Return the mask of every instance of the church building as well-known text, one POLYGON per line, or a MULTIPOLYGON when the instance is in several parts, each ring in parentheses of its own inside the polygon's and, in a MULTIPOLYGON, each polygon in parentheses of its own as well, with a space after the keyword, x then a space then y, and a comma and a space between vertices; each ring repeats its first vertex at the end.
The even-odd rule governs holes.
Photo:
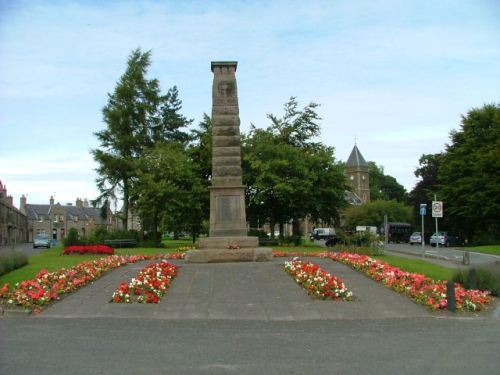
POLYGON ((354 147, 347 161, 346 166, 346 172, 347 180, 352 192, 354 193, 361 199, 362 203, 370 203, 370 192, 369 173, 369 169, 368 164, 363 157, 358 148, 356 144, 354 147))

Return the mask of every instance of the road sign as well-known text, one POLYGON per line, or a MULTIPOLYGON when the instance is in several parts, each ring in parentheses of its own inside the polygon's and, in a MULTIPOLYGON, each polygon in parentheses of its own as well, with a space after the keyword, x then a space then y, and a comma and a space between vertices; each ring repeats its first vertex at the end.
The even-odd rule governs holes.
POLYGON ((438 218, 442 218, 443 216, 443 202, 441 201, 433 201, 432 204, 432 217, 438 218))
POLYGON ((420 204, 420 214, 421 216, 425 216, 426 214, 426 209, 427 205, 425 204, 420 204))

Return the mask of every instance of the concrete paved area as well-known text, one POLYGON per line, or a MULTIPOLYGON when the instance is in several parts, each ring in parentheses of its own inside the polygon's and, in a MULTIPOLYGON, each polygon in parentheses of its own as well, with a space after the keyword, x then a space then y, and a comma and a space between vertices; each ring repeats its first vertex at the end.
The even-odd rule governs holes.
POLYGON ((0 375, 72 375, 205 374, 298 374, 302 375, 329 374, 352 375, 366 374, 445 375, 497 374, 500 364, 498 353, 500 332, 498 321, 487 320, 418 318, 351 320, 273 321, 233 320, 166 320, 147 318, 89 318, 61 319, 44 317, 37 319, 14 318, 0 320, 0 375))
POLYGON ((14 317, 0 319, 0 374, 207 374, 451 374, 494 373, 499 369, 500 322, 493 309, 483 314, 467 314, 435 313, 384 287, 361 274, 328 259, 313 259, 323 267, 341 278, 357 297, 356 302, 312 300, 281 268, 284 257, 265 263, 186 264, 182 261, 172 261, 182 266, 179 275, 162 301, 156 305, 110 303, 111 295, 121 281, 129 281, 146 262, 126 266, 113 271, 47 309, 37 316, 14 317))
POLYGON ((85 318, 98 317, 127 317, 189 320, 194 319, 268 320, 363 319, 411 317, 427 317, 432 315, 428 309, 414 303, 409 299, 381 286, 363 275, 329 259, 313 259, 324 269, 342 278, 348 287, 356 297, 356 301, 325 301, 312 299, 282 268, 285 259, 277 258, 270 262, 252 263, 187 264, 181 261, 175 262, 182 266, 180 273, 162 301, 158 305, 144 304, 122 304, 110 303, 111 296, 121 281, 129 281, 147 262, 125 266, 112 272, 91 285, 80 290, 42 312, 41 317, 85 318))

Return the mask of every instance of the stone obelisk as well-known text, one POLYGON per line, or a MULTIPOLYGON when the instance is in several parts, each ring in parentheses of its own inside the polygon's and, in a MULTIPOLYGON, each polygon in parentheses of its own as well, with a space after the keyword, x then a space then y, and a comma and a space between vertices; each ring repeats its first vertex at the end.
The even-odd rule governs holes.
POLYGON ((270 259, 272 254, 270 249, 258 248, 258 237, 247 237, 247 231, 245 207, 245 187, 242 182, 240 131, 240 125, 236 75, 237 61, 211 62, 211 69, 214 74, 212 93, 212 149, 212 185, 210 189, 210 226, 209 237, 200 239, 199 244, 199 250, 189 251, 185 259, 189 262, 257 261, 270 259))

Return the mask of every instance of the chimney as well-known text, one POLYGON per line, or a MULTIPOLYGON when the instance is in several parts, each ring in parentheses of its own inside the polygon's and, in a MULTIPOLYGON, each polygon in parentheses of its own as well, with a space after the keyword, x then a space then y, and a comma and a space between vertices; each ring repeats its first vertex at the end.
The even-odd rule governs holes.
POLYGON ((9 195, 6 199, 9 205, 12 206, 13 206, 13 197, 9 195))
POLYGON ((77 208, 83 208, 83 203, 81 199, 79 197, 78 199, 77 197, 76 202, 75 204, 77 208))
POLYGON ((23 194, 20 199, 20 211, 25 214, 26 214, 26 209, 27 199, 25 195, 23 194))
POLYGON ((54 200, 53 196, 51 196, 49 202, 51 207, 52 206, 54 205, 54 200))
POLYGON ((89 207, 89 203, 86 197, 83 202, 83 207, 89 207))

